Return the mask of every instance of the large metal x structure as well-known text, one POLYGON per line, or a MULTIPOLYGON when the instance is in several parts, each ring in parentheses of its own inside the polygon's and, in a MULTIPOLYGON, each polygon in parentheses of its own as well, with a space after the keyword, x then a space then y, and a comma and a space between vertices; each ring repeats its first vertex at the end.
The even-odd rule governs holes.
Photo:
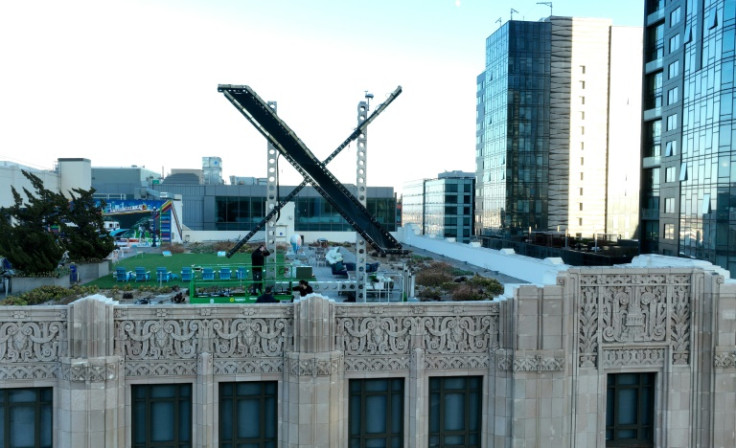
POLYGON ((218 89, 259 132, 301 173, 305 180, 286 197, 247 235, 228 252, 227 256, 231 257, 288 202, 309 182, 374 249, 383 254, 392 253, 403 253, 401 245, 370 213, 365 206, 340 183, 325 166, 329 162, 352 141, 359 137, 367 125, 395 99, 401 92, 400 86, 364 121, 350 135, 324 162, 320 162, 311 151, 275 113, 272 108, 255 93, 249 86, 239 85, 219 85, 218 89))

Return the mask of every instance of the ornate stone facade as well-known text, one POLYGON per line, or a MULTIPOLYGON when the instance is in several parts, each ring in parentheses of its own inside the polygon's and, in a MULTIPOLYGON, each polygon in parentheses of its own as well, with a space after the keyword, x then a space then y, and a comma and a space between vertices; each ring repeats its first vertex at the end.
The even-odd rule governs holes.
POLYGON ((605 446, 606 375, 624 372, 651 372, 657 374, 656 446, 714 446, 715 440, 730 440, 732 432, 714 433, 702 428, 731 428, 735 422, 733 379, 736 366, 736 285, 698 269, 655 269, 599 268, 570 270, 560 275, 555 285, 518 287, 512 297, 495 302, 363 304, 341 304, 316 295, 291 305, 127 306, 99 297, 80 300, 68 306, 28 307, 0 307, 0 383, 5 387, 53 387, 55 391, 55 447, 130 446, 130 386, 136 384, 191 382, 196 398, 193 428, 194 446, 217 446, 217 382, 275 380, 280 383, 280 446, 346 446, 348 386, 352 378, 405 378, 405 446, 427 446, 427 383, 434 376, 478 376, 484 378, 483 447, 546 443, 556 446, 605 446), (88 403, 103 403, 106 417, 101 421, 88 403), (698 397, 698 415, 687 405, 698 397), (87 419, 68 420, 65 415, 88 415, 87 419), (329 397, 325 403, 312 403, 314 396, 329 397))

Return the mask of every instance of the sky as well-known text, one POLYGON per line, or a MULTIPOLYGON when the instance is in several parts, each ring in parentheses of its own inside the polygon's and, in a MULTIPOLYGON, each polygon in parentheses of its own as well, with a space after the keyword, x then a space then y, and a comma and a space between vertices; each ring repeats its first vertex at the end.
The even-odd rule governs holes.
MULTIPOLYGON (((371 111, 400 85, 404 92, 370 125, 367 134, 367 185, 394 187, 400 195, 404 182, 434 177, 447 170, 475 171, 475 127, 476 77, 484 70, 485 38, 510 19, 535 21, 550 15, 550 7, 534 1, 454 0, 31 0, 0 2, 0 160, 51 170, 58 158, 89 158, 95 167, 142 166, 165 175, 175 168, 202 168, 202 157, 221 156, 226 183, 230 176, 266 177, 266 140, 217 90, 218 84, 250 85, 263 100, 278 102, 278 114, 319 159, 326 158, 357 126, 357 105, 371 92, 371 111)), ((560 0, 551 2, 553 15, 610 18, 614 25, 642 26, 643 0, 594 1, 560 0)), ((355 142, 327 167, 342 183, 356 183, 355 142)), ((279 160, 280 184, 297 185, 303 179, 284 159, 279 160)))

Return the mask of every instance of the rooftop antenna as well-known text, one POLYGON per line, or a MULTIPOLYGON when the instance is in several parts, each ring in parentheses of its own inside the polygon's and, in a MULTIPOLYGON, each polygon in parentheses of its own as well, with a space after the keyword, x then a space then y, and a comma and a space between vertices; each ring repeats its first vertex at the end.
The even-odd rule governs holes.
POLYGON ((549 7, 550 9, 550 18, 552 15, 552 2, 537 2, 537 4, 541 5, 545 5, 549 7))
POLYGON ((369 109, 370 100, 374 98, 374 95, 367 90, 365 90, 366 108, 366 110, 370 110, 369 109))
POLYGON ((500 17, 493 23, 498 23, 500 28, 501 25, 502 23, 502 18, 500 17))
POLYGON ((513 14, 516 13, 518 14, 519 12, 516 10, 512 8, 510 10, 510 20, 514 21, 513 20, 513 14))

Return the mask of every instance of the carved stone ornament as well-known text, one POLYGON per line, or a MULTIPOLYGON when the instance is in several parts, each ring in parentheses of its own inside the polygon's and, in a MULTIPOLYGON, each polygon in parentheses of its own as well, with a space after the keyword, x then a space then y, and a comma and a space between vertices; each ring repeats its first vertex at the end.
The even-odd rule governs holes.
POLYGON ((35 362, 37 363, 0 363, 0 382, 11 380, 40 380, 57 379, 59 375, 59 366, 58 362, 44 363, 35 362))
POLYGON ((345 372, 385 372, 407 370, 409 369, 410 357, 406 356, 349 356, 345 358, 345 372))
POLYGON ((67 323, 63 321, 52 321, 36 320, 23 322, 19 321, 14 322, 10 321, 0 322, 0 363, 20 363, 57 361, 60 357, 67 354, 61 351, 67 337, 67 323))
POLYGON ((537 373, 546 372, 556 372, 564 370, 565 360, 563 353, 554 353, 543 351, 524 351, 502 350, 496 350, 493 356, 497 371, 510 371, 522 373, 527 372, 533 372, 537 373))
POLYGON ((197 372, 197 364, 196 360, 165 360, 163 361, 127 361, 124 366, 126 377, 183 376, 196 376, 197 372))
POLYGON ((721 368, 727 368, 731 369, 736 368, 736 351, 729 351, 725 352, 717 353, 714 358, 714 367, 721 368))
POLYGON ((288 374, 295 376, 308 376, 315 377, 330 376, 339 373, 343 362, 342 357, 326 359, 318 358, 317 357, 305 359, 287 358, 288 374))
POLYGON ((61 364, 61 379, 72 382, 100 382, 111 381, 117 379, 119 367, 118 362, 108 362, 96 360, 88 361, 86 360, 82 362, 70 361, 63 361, 61 364))
POLYGON ((602 359, 603 367, 623 367, 650 366, 659 367, 664 366, 666 359, 666 348, 638 348, 634 349, 626 348, 618 348, 616 349, 604 349, 602 359))
POLYGON ((660 362, 658 357, 665 352, 658 350, 653 351, 645 346, 654 343, 668 344, 672 355, 670 362, 675 365, 689 363, 690 350, 691 278, 690 274, 649 273, 636 275, 579 274, 578 309, 579 332, 578 337, 578 366, 583 367, 597 367, 600 350, 608 345, 631 345, 627 352, 606 353, 605 365, 652 365, 660 362))

